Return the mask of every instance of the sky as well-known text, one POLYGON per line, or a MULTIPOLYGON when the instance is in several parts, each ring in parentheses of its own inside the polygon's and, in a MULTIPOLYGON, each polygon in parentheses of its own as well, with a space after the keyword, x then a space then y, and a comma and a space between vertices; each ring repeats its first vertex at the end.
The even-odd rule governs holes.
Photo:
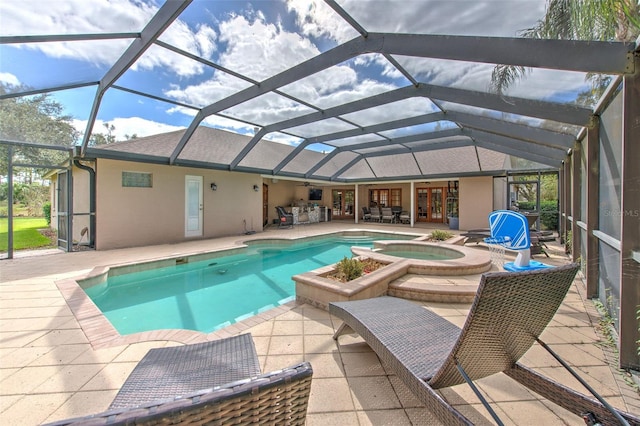
MULTIPOLYGON (((94 131, 105 133, 104 123, 114 125, 116 139, 161 133, 187 127, 199 109, 359 36, 358 32, 321 0, 289 0, 229 1, 195 0, 158 39, 230 71, 218 70, 154 44, 114 84, 119 87, 140 91, 174 102, 170 103, 115 89, 108 90, 102 99, 94 131)), ((519 31, 534 25, 544 14, 545 0, 490 0, 486 1, 436 0, 338 0, 339 4, 367 31, 476 36, 517 36, 519 31)), ((409 85, 409 81, 382 55, 369 54, 359 56, 281 88, 282 92, 304 102, 299 102, 277 94, 264 95, 205 119, 204 124, 246 134, 253 134, 254 128, 315 111, 306 104, 326 108, 409 85)), ((0 5, 0 35, 31 35, 125 33, 141 31, 163 2, 150 0, 49 0, 44 8, 41 1, 23 0, 1 0, 0 5)), ((12 85, 25 85, 37 89, 99 81, 131 43, 131 39, 0 45, 0 81, 12 85)), ((399 56, 394 58, 421 82, 487 92, 492 65, 399 56)), ((529 77, 512 87, 508 95, 553 100, 571 99, 586 86, 583 74, 534 69, 529 77)), ((96 91, 95 86, 52 92, 53 98, 62 104, 80 131, 84 132, 96 91)), ((357 124, 378 122, 435 111, 437 107, 426 99, 414 99, 352 117, 357 124)), ((294 129, 296 134, 303 137, 349 129, 347 123, 334 119, 294 129)), ((270 134, 270 139, 286 143, 297 143, 298 137, 282 133, 270 134)))

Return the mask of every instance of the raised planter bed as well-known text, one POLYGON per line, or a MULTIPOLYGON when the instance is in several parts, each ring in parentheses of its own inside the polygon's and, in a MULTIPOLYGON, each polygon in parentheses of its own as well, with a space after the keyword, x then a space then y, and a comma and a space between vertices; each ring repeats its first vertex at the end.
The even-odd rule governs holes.
POLYGON ((298 303, 306 303, 327 310, 329 302, 355 300, 377 297, 386 294, 390 282, 406 274, 409 266, 408 262, 403 260, 392 263, 382 262, 385 266, 354 280, 343 282, 338 281, 330 277, 335 271, 335 265, 331 265, 291 277, 296 282, 296 299, 298 303))

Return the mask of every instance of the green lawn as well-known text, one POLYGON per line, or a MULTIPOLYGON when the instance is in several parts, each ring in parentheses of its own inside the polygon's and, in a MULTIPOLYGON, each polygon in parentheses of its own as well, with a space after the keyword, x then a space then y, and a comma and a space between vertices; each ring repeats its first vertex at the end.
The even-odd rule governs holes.
MULTIPOLYGON (((14 250, 29 249, 45 247, 52 247, 52 243, 50 239, 42 235, 37 229, 48 228, 45 218, 18 217, 13 219, 13 226, 14 250)), ((0 252, 6 252, 8 247, 8 218, 0 218, 0 252)))

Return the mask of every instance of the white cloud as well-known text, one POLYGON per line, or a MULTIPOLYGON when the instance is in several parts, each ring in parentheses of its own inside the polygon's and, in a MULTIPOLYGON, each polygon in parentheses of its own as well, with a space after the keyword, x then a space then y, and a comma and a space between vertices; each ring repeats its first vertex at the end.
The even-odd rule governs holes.
POLYGON ((327 94, 322 98, 317 100, 317 102, 322 108, 326 108, 369 97, 381 93, 396 89, 396 85, 384 83, 371 79, 362 79, 362 80, 350 87, 345 87, 341 90, 337 90, 327 94))
MULTIPOLYGON (((220 22, 220 42, 226 44, 226 49, 219 53, 218 62, 224 67, 249 77, 257 81, 262 81, 292 66, 311 58, 319 53, 316 47, 308 40, 295 33, 288 32, 278 25, 265 22, 261 14, 252 14, 253 20, 239 15, 231 16, 228 20, 220 22)), ((173 99, 202 107, 213 103, 237 91, 247 88, 252 84, 221 71, 214 71, 211 77, 198 82, 174 86, 164 91, 165 95, 173 99)), ((265 109, 270 105, 263 105, 265 109)))
POLYGON ((347 120, 362 126, 369 126, 390 121, 427 114, 437 111, 436 107, 427 99, 422 97, 413 97, 367 109, 342 116, 347 120))
MULTIPOLYGON (((182 129, 185 127, 175 126, 144 119, 139 117, 132 117, 124 118, 120 117, 108 121, 108 124, 114 126, 113 134, 118 141, 124 140, 134 135, 141 137, 164 133, 182 129)), ((105 121, 101 120, 96 120, 93 127, 93 132, 96 133, 106 134, 105 121)), ((83 135, 87 125, 87 120, 73 120, 73 126, 83 135)))
POLYGON ((590 87, 589 83, 585 80, 586 73, 551 70, 547 69, 532 69, 530 73, 526 77, 510 88, 508 94, 512 96, 537 99, 548 99, 562 93, 571 94, 586 90, 590 87))
MULTIPOLYGON (((45 6, 41 1, 33 0, 0 2, 0 13, 3 17, 3 33, 17 35, 43 35, 136 32, 140 31, 157 10, 157 7, 141 2, 131 2, 127 0, 95 0, 91 1, 77 0, 60 0, 45 6)), ((126 40, 107 40, 109 41, 79 42, 57 42, 17 45, 19 47, 39 50, 51 57, 60 58, 82 59, 98 65, 111 65, 131 42, 126 40)))
POLYGON ((381 0, 373 1, 345 0, 340 2, 343 8, 369 32, 391 32, 433 34, 498 36, 513 37, 520 30, 534 25, 536 20, 543 16, 546 0, 519 0, 515 1, 489 0, 484 1, 474 0, 381 0))
MULTIPOLYGON (((223 128, 238 133, 251 136, 255 134, 255 130, 254 127, 241 122, 213 115, 203 120, 203 124, 217 128, 223 128)), ((300 142, 302 139, 279 132, 275 132, 267 135, 265 139, 275 142, 290 145, 294 145, 300 142)))
MULTIPOLYGON (((440 86, 453 87, 483 92, 488 92, 491 79, 491 74, 494 68, 494 64, 474 63, 459 61, 423 58, 403 57, 398 61, 421 82, 440 86)), ((584 73, 542 69, 532 69, 524 78, 510 86, 506 94, 510 96, 532 99, 547 99, 558 93, 578 92, 586 88, 584 73)))
POLYGON ((227 44, 227 49, 220 57, 219 62, 225 67, 259 81, 263 80, 311 58, 319 53, 318 49, 307 39, 298 34, 286 30, 279 25, 269 23, 258 17, 251 21, 243 16, 235 16, 230 19, 220 23, 220 41, 227 44))
POLYGON ((20 80, 14 75, 10 73, 3 72, 1 73, 0 74, 0 82, 12 86, 19 86, 20 84, 20 80))
POLYGON ((322 0, 287 0, 287 4, 288 10, 295 13, 296 17, 296 22, 303 34, 313 37, 327 37, 335 41, 339 44, 343 43, 358 36, 360 34, 345 21, 339 17, 335 11, 331 8, 322 0))
MULTIPOLYGON (((3 34, 22 35, 91 34, 109 33, 140 32, 158 10, 157 6, 148 2, 124 0, 58 0, 44 7, 41 1, 28 0, 24 1, 0 1, 0 15, 2 15, 3 34)), ((12 47, 38 50, 51 57, 86 61, 97 66, 112 66, 128 47, 134 39, 115 39, 109 40, 18 44, 12 47)), ((193 30, 182 21, 176 20, 163 35, 161 39, 189 52, 209 58, 216 48, 215 43, 217 36, 212 28, 203 23, 193 30)), ((142 56, 131 69, 151 69, 155 67, 171 70, 181 76, 193 76, 203 72, 204 67, 199 63, 161 48, 155 48, 153 54, 142 56)))
POLYGON ((185 103, 203 107, 232 94, 236 91, 243 89, 251 85, 249 83, 222 72, 216 72, 211 79, 208 79, 200 83, 192 84, 182 87, 174 85, 163 93, 170 98, 185 103))
MULTIPOLYGON (((286 69, 319 54, 319 50, 311 41, 276 24, 265 22, 261 14, 251 14, 251 18, 239 15, 231 16, 228 20, 220 22, 220 40, 227 48, 219 53, 219 62, 225 67, 248 76, 257 81, 262 81, 286 69)), ((378 82, 359 75, 353 67, 354 61, 325 69, 296 82, 282 87, 282 91, 312 104, 325 108, 351 100, 359 99, 395 88, 393 85, 378 82)), ((169 90, 165 91, 165 95, 177 100, 202 107, 213 103, 249 86, 250 84, 222 72, 214 72, 211 78, 199 83, 173 87, 169 90)), ((273 95, 258 97, 226 111, 239 118, 264 125, 313 111, 308 108, 281 97, 273 95)), ((211 118, 218 125, 229 125, 228 121, 217 118, 211 118)), ((229 128, 245 128, 248 126, 235 124, 229 128)))
POLYGON ((302 139, 279 132, 274 133, 270 134, 265 138, 271 141, 288 145, 295 146, 302 142, 302 139))
POLYGON ((222 111, 223 114, 228 115, 251 122, 258 123, 262 125, 267 125, 315 111, 307 107, 284 97, 271 93, 266 94, 243 103, 235 107, 222 111))
POLYGON ((220 128, 230 129, 237 133, 246 134, 253 134, 253 126, 231 119, 214 115, 212 115, 203 120, 203 123, 213 127, 220 128))
POLYGON ((217 50, 216 41, 218 36, 214 29, 206 24, 200 24, 194 29, 190 28, 184 21, 177 19, 158 39, 186 51, 208 59, 217 50))

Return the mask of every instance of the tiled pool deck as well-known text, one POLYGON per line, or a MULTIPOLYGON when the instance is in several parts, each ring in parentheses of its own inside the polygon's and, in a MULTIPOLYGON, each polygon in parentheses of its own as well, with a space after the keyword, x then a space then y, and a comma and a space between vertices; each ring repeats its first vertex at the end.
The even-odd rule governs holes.
MULTIPOLYGON (((276 236, 299 237, 355 228, 401 232, 428 233, 430 229, 419 227, 331 222, 279 230, 272 228, 261 234, 119 250, 26 256, 16 253, 16 259, 0 261, 0 425, 33 425, 98 412, 106 409, 131 370, 150 348, 209 340, 248 331, 253 335, 263 371, 278 369, 305 360, 313 365, 314 375, 307 419, 307 425, 433 425, 438 423, 358 337, 345 336, 338 347, 331 336, 340 322, 326 312, 306 305, 281 307, 260 317, 209 335, 191 332, 167 331, 120 339, 102 334, 99 323, 86 335, 58 287, 61 282, 87 273, 95 267, 140 261, 230 247, 244 239, 276 236)), ((599 317, 591 301, 585 300, 583 281, 578 277, 564 304, 541 337, 614 406, 635 413, 640 413, 640 396, 615 367, 615 355, 597 329, 599 317)), ((584 425, 581 419, 544 400, 501 374, 477 382, 506 424, 584 425)), ((479 424, 491 424, 489 415, 465 384, 442 391, 444 397, 479 424)), ((538 346, 524 356, 524 363, 568 386, 583 391, 578 383, 538 346)), ((462 326, 469 304, 423 303, 428 307, 457 324, 462 326)), ((417 285, 440 284, 464 285, 478 282, 478 277, 437 277, 405 276, 403 280, 417 285)), ((537 257, 546 263, 559 264, 567 262, 559 247, 551 247, 553 253, 550 259, 537 257)))

